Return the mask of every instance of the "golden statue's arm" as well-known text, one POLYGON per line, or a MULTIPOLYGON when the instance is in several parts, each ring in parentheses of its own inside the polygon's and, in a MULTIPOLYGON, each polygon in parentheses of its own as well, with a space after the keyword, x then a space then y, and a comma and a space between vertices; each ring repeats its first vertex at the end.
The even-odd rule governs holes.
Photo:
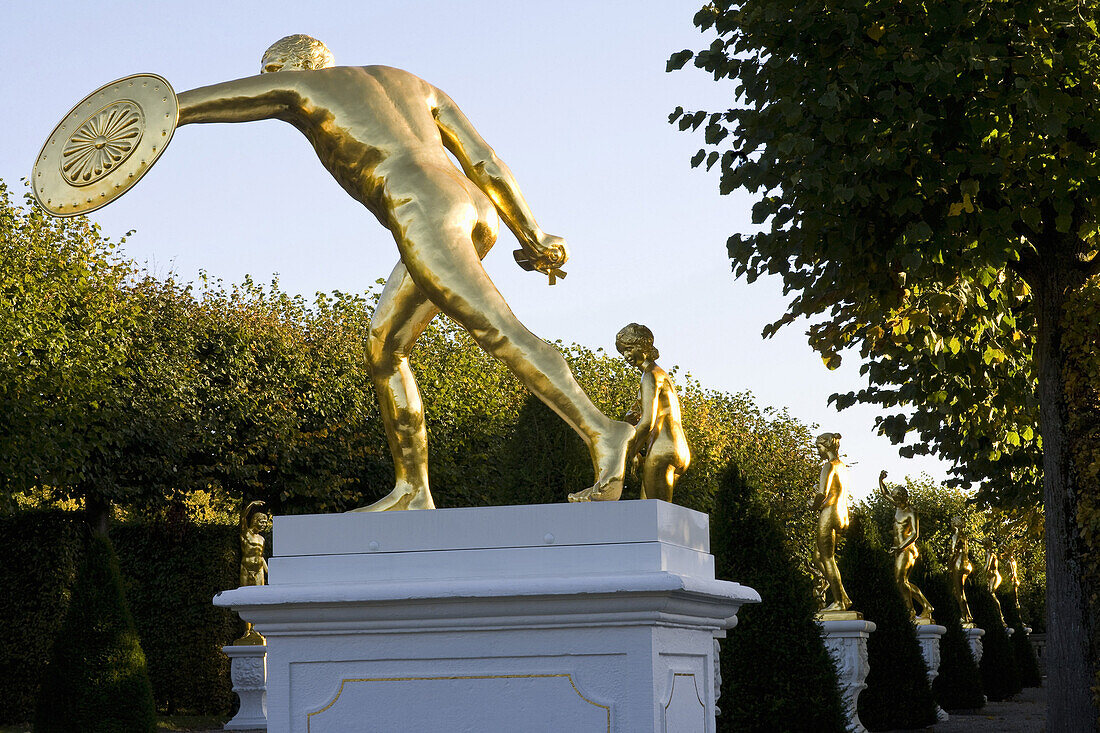
POLYGON ((429 101, 444 145, 458 160, 466 176, 488 196, 525 251, 539 259, 549 259, 556 267, 564 264, 568 258, 564 240, 555 236, 545 234, 538 226, 510 170, 485 141, 450 97, 440 90, 432 88, 434 98, 429 101))
POLYGON ((268 119, 288 119, 298 93, 291 84, 286 83, 288 77, 292 80, 299 72, 289 72, 278 74, 264 74, 202 87, 178 94, 179 112, 178 124, 247 122, 268 119))
POLYGON ((911 534, 908 537, 897 549, 900 551, 904 550, 915 543, 919 537, 919 517, 915 511, 910 511, 909 514, 912 530, 911 534))
POLYGON ((640 387, 640 415, 633 434, 628 442, 627 455, 627 463, 638 453, 649 437, 656 420, 657 388, 656 379, 651 369, 643 372, 640 387))

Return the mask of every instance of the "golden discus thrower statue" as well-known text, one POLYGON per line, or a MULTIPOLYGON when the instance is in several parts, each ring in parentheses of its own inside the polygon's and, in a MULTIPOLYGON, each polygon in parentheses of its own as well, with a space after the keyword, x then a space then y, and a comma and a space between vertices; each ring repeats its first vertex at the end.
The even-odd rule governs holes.
POLYGON ((89 213, 130 189, 164 151, 176 125, 281 119, 299 129, 314 147, 322 164, 351 196, 365 206, 392 234, 401 255, 376 305, 367 338, 367 357, 395 466, 395 487, 389 495, 361 510, 422 509, 435 507, 428 486, 426 429, 420 395, 408 361, 408 352, 431 320, 442 311, 465 328, 484 350, 501 361, 537 396, 569 424, 587 443, 597 477, 593 485, 568 497, 572 501, 616 500, 621 496, 627 451, 635 428, 603 415, 579 386, 559 351, 520 324, 480 263, 495 242, 501 218, 521 243, 514 257, 521 268, 547 274, 551 285, 566 274, 560 269, 568 258, 564 240, 540 230, 510 171, 447 94, 408 72, 384 66, 336 66, 329 50, 318 40, 299 34, 276 41, 262 57, 261 74, 174 94, 164 78, 144 74, 112 82, 80 102, 55 129, 38 159, 31 179, 35 195, 46 210, 61 217, 89 213))

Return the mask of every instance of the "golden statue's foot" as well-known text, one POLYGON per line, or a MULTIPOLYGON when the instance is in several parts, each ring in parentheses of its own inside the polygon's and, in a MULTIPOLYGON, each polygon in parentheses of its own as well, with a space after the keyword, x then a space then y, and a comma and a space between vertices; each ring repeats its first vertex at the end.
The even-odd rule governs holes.
POLYGON ((354 509, 349 511, 356 512, 372 512, 406 510, 431 509, 435 508, 430 492, 427 487, 419 488, 406 485, 398 485, 394 490, 378 501, 367 506, 354 509))
POLYGON ((634 433, 634 427, 625 422, 613 421, 606 433, 598 437, 594 443, 589 447, 597 473, 595 484, 585 490, 567 495, 569 502, 606 501, 618 500, 621 496, 626 468, 626 461, 628 444, 634 433))
POLYGON ((822 612, 845 611, 849 610, 852 605, 850 599, 844 599, 844 601, 831 603, 822 610, 822 612))

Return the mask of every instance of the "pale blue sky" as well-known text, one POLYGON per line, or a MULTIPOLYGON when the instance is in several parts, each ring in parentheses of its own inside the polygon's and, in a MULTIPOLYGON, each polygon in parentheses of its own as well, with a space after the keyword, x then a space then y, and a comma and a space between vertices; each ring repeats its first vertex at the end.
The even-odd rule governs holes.
MULTIPOLYGON (((504 230, 485 267, 520 319, 537 335, 613 350, 614 333, 629 321, 640 321, 653 329, 665 368, 677 364, 709 386, 732 391, 752 390, 761 404, 788 408, 798 418, 842 433, 857 496, 872 490, 879 470, 886 467, 894 480, 925 471, 940 479, 946 470, 937 460, 902 460, 887 440, 873 434, 874 409, 859 406, 839 413, 825 404, 830 393, 862 387, 854 353, 837 372, 828 372, 806 344, 802 323, 765 342, 760 328, 784 310, 778 282, 739 283, 732 278, 724 244, 729 234, 749 228, 750 198, 717 195, 717 177, 688 167, 702 136, 678 132, 666 119, 673 107, 719 109, 729 104, 732 87, 694 69, 665 74, 665 59, 674 51, 708 42, 690 23, 702 0, 602 1, 411 0, 404 2, 111 2, 8 2, 0 10, 6 41, 0 49, 0 90, 13 106, 1 122, 0 177, 17 190, 49 132, 77 101, 101 84, 137 72, 154 72, 168 79, 177 91, 257 73, 262 52, 279 37, 301 32, 323 39, 341 65, 385 64, 411 70, 449 93, 515 174, 541 227, 569 242, 568 278, 551 288, 543 276, 522 271, 513 263, 514 238, 504 230)), ((125 252, 160 274, 171 270, 190 280, 201 270, 234 283, 247 274, 262 282, 277 274, 288 292, 361 291, 390 271, 398 256, 390 235, 328 176, 301 134, 282 122, 182 127, 155 168, 127 195, 92 215, 111 236, 135 229, 125 252)))

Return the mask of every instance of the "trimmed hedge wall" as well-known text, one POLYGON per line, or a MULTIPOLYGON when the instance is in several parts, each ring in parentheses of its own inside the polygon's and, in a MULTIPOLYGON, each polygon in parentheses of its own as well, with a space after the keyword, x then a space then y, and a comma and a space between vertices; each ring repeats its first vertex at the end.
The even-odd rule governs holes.
POLYGON ((983 652, 980 667, 983 689, 990 701, 1003 701, 1017 694, 1022 688, 1016 664, 1015 653, 1000 617, 993 596, 984 584, 984 576, 975 581, 973 574, 967 584, 967 599, 976 625, 986 631, 982 638, 983 652))
POLYGON ((758 590, 764 602, 745 606, 739 611, 737 627, 721 645, 722 694, 717 703, 722 713, 718 718, 718 731, 845 731, 847 727, 835 670, 814 617, 816 612, 809 578, 797 568, 781 526, 770 516, 755 491, 733 465, 721 477, 711 526, 712 546, 718 578, 733 580, 758 590))
POLYGON ((69 607, 54 644, 49 663, 43 675, 34 724, 36 733, 69 733, 73 731, 94 733, 156 733, 156 713, 145 659, 132 617, 127 607, 118 561, 110 541, 104 534, 90 537, 84 558, 78 570, 69 607))
POLYGON ((1026 623, 1022 620, 1013 595, 1007 594, 998 594, 1006 621, 1015 631, 1010 638, 1013 649, 1019 680, 1022 687, 1039 687, 1043 684, 1036 655, 1025 630, 1026 623))
MULTIPOLYGON (((211 606, 215 592, 237 586, 238 540, 236 526, 160 522, 150 523, 117 523, 112 529, 127 599, 144 650, 155 701, 160 709, 214 715, 228 713, 232 697, 228 663, 219 648, 239 636, 244 626, 232 612, 211 606)), ((0 566, 0 582, 5 590, 0 596, 0 622, 5 630, 0 642, 0 724, 22 723, 31 720, 48 653, 67 609, 77 567, 83 555, 83 522, 79 513, 55 511, 35 511, 0 517, 0 544, 8 555, 0 566)))
POLYGON ((872 522, 859 512, 853 512, 843 548, 838 553, 838 560, 846 589, 852 599, 854 609, 863 613, 865 619, 874 622, 877 627, 868 640, 869 671, 866 689, 859 695, 858 714, 865 727, 872 731, 928 727, 936 722, 935 706, 927 680, 927 671, 912 622, 894 580, 892 556, 883 545, 872 522))

